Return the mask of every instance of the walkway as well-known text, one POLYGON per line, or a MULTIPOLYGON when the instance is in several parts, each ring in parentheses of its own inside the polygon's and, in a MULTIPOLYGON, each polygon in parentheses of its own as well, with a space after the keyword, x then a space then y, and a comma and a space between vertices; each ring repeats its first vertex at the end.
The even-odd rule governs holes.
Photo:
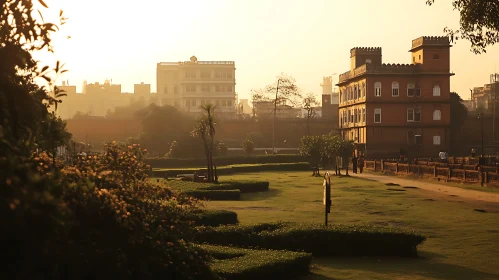
POLYGON ((452 186, 447 186, 442 184, 432 183, 410 179, 406 179, 396 176, 381 175, 374 173, 353 174, 352 172, 348 172, 351 176, 365 179, 377 181, 383 183, 391 183, 398 184, 401 186, 413 186, 425 190, 439 193, 443 195, 453 195, 462 198, 470 200, 490 202, 495 203, 499 203, 499 193, 494 193, 484 192, 468 189, 461 188, 452 186))

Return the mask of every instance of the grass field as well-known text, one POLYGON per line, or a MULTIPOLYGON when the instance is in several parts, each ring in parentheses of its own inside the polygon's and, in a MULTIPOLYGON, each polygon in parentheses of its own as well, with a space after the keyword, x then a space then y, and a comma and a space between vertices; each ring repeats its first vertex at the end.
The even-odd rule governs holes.
MULTIPOLYGON (((499 279, 499 204, 460 200, 461 198, 402 186, 391 186, 368 180, 344 177, 332 177, 332 207, 329 222, 334 223, 350 224, 366 222, 397 226, 414 229, 426 235, 429 239, 419 248, 421 259, 365 258, 317 258, 313 260, 312 274, 308 279, 499 279)), ((324 222, 322 200, 323 190, 321 177, 311 177, 309 172, 258 173, 223 176, 223 180, 269 180, 271 189, 267 192, 243 194, 240 201, 223 201, 205 202, 206 208, 232 210, 237 212, 242 224, 278 221, 302 221, 320 223, 324 222)))

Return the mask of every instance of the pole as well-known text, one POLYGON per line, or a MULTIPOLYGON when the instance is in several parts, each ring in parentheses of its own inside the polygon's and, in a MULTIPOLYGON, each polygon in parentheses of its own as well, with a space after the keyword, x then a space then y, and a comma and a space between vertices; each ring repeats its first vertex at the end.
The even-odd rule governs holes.
POLYGON ((484 155, 484 142, 483 125, 483 113, 479 113, 481 114, 479 115, 481 120, 481 156, 483 159, 484 155))
POLYGON ((275 154, 275 131, 276 115, 277 103, 278 93, 280 81, 280 79, 278 79, 278 83, 277 83, 275 99, 274 104, 274 110, 273 127, 273 136, 272 141, 273 149, 273 154, 275 154))

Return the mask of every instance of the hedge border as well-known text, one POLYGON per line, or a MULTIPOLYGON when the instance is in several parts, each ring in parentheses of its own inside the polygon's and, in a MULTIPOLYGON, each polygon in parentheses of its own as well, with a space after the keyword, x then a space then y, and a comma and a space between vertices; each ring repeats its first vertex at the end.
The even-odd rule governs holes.
MULTIPOLYGON (((304 157, 298 154, 281 154, 277 155, 245 156, 241 156, 219 157, 214 158, 214 163, 219 166, 229 165, 234 164, 256 164, 279 163, 289 163, 300 162, 304 161, 304 157)), ((149 158, 144 161, 153 168, 168 168, 191 167, 201 167, 206 164, 206 160, 203 156, 203 158, 191 158, 187 159, 171 158, 149 158)))

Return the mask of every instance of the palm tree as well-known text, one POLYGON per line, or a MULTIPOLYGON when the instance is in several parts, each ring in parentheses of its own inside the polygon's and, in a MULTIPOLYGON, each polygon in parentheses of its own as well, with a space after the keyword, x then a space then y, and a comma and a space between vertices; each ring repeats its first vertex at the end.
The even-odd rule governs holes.
POLYGON ((215 127, 216 123, 214 113, 215 106, 211 104, 205 104, 200 107, 203 112, 203 116, 199 120, 196 125, 192 133, 193 136, 196 137, 201 138, 204 144, 204 148, 205 152, 207 168, 208 172, 208 182, 214 182, 215 178, 213 160, 213 150, 215 145, 215 141, 214 139, 216 131, 215 127))

